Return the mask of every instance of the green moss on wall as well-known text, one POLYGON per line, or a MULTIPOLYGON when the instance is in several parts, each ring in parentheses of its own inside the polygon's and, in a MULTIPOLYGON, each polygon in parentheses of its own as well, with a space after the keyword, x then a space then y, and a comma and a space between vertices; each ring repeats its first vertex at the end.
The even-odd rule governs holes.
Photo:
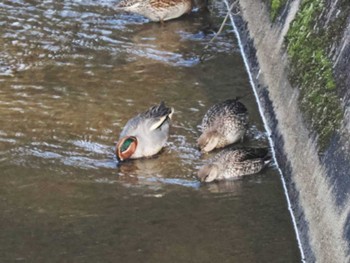
POLYGON ((269 8, 271 21, 274 22, 277 17, 280 13, 282 9, 285 5, 287 1, 288 0, 262 0, 269 8))
POLYGON ((271 7, 270 16, 272 21, 274 21, 279 13, 282 7, 285 5, 286 1, 287 0, 270 0, 270 9, 271 7))
POLYGON ((303 0, 299 12, 292 24, 286 37, 287 45, 287 51, 291 61, 291 78, 294 85, 299 87, 301 91, 300 102, 302 110, 306 113, 306 119, 310 124, 312 129, 316 131, 319 137, 319 144, 322 150, 326 147, 333 132, 339 128, 343 115, 341 104, 336 92, 336 86, 332 70, 332 64, 326 53, 327 46, 329 42, 327 31, 323 29, 319 30, 315 27, 316 21, 324 7, 324 0, 303 0))

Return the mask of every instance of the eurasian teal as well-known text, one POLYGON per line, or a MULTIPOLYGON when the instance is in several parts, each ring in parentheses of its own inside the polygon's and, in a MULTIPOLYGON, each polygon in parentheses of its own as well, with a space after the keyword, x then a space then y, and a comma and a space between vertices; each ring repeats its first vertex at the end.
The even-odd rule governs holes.
POLYGON ((234 143, 238 141, 243 139, 248 126, 248 112, 245 106, 237 99, 229 99, 225 101, 214 105, 208 110, 203 119, 201 124, 202 132, 198 140, 198 144, 200 149, 204 152, 209 152, 216 148, 221 148, 234 143))
POLYGON ((133 159, 145 157, 149 157, 158 153, 163 147, 167 141, 169 132, 170 121, 174 110, 165 106, 164 101, 159 104, 152 107, 146 111, 129 120, 121 132, 119 140, 116 146, 116 156, 119 161, 123 161, 129 159, 133 159))
POLYGON ((177 18, 181 16, 186 13, 189 13, 192 9, 192 4, 193 6, 192 0, 121 0, 115 8, 118 11, 124 11, 138 14, 146 17, 152 21, 157 22, 163 22, 168 20, 177 18))
POLYGON ((271 162, 271 157, 267 148, 234 148, 230 147, 220 152, 210 160, 208 164, 204 165, 198 172, 198 177, 201 182, 209 182, 222 180, 227 179, 234 179, 246 175, 254 174, 260 172, 267 164, 271 162))

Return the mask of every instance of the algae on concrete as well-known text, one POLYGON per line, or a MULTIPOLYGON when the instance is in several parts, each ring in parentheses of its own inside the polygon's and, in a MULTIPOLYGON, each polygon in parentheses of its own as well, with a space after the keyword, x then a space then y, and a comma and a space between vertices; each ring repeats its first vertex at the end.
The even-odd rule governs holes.
POLYGON ((271 21, 274 22, 276 18, 277 18, 280 13, 282 9, 285 5, 287 1, 288 0, 261 0, 269 7, 270 17, 271 21))
POLYGON ((311 128, 317 132, 320 148, 320 150, 324 150, 328 143, 334 131, 339 128, 343 115, 341 103, 336 91, 336 86, 332 68, 332 62, 328 57, 326 51, 328 42, 327 39, 327 29, 317 30, 316 23, 317 18, 321 13, 325 6, 323 0, 303 0, 300 9, 287 34, 286 38, 288 55, 291 61, 291 75, 292 85, 300 87, 300 99, 301 109, 306 113, 306 119, 310 124, 311 128))
POLYGON ((270 16, 272 21, 276 21, 275 20, 281 9, 285 4, 286 2, 286 0, 270 0, 270 9, 271 7, 270 16))

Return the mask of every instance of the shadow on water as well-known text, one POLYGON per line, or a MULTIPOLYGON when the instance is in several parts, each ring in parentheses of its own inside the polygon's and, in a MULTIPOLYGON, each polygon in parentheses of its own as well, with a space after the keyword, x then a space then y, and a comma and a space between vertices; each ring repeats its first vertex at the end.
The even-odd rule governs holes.
MULTIPOLYGON (((110 10, 115 1, 34 1, 17 0, 0 2, 0 84, 0 208, 3 213, 1 219, 0 248, 1 258, 6 261, 63 262, 295 262, 300 258, 278 173, 273 167, 257 175, 217 184, 200 184, 195 176, 198 168, 214 154, 200 155, 196 145, 201 119, 210 105, 228 98, 251 94, 248 78, 232 33, 228 28, 208 49, 209 59, 203 63, 198 62, 204 47, 213 36, 212 29, 219 26, 226 9, 218 2, 213 3, 211 16, 195 12, 161 26, 137 15, 115 14, 110 10), (136 160, 118 165, 114 153, 114 143, 127 120, 162 100, 176 109, 167 146, 154 158, 136 160)), ((242 100, 249 110, 251 125, 243 145, 267 145, 268 141, 253 96, 247 96, 242 100)))

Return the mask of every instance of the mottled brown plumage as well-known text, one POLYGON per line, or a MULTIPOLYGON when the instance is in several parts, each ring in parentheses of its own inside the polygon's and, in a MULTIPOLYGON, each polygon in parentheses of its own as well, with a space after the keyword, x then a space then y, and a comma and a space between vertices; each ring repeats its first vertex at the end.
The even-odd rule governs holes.
POLYGON ((222 180, 227 179, 234 179, 246 175, 254 174, 260 172, 267 164, 271 162, 271 157, 267 148, 235 148, 231 147, 224 150, 219 153, 200 169, 198 173, 198 178, 203 182, 209 182, 222 180))
POLYGON ((138 14, 144 16, 153 21, 158 22, 162 22, 168 20, 177 18, 186 13, 190 12, 192 8, 192 0, 122 0, 116 5, 116 10, 124 11, 138 14))
POLYGON ((216 148, 221 148, 238 141, 243 139, 248 126, 248 112, 245 106, 240 102, 236 99, 230 99, 223 102, 214 105, 208 110, 203 119, 201 127, 202 133, 198 140, 198 144, 200 148, 203 152, 207 152, 211 151, 216 148))

